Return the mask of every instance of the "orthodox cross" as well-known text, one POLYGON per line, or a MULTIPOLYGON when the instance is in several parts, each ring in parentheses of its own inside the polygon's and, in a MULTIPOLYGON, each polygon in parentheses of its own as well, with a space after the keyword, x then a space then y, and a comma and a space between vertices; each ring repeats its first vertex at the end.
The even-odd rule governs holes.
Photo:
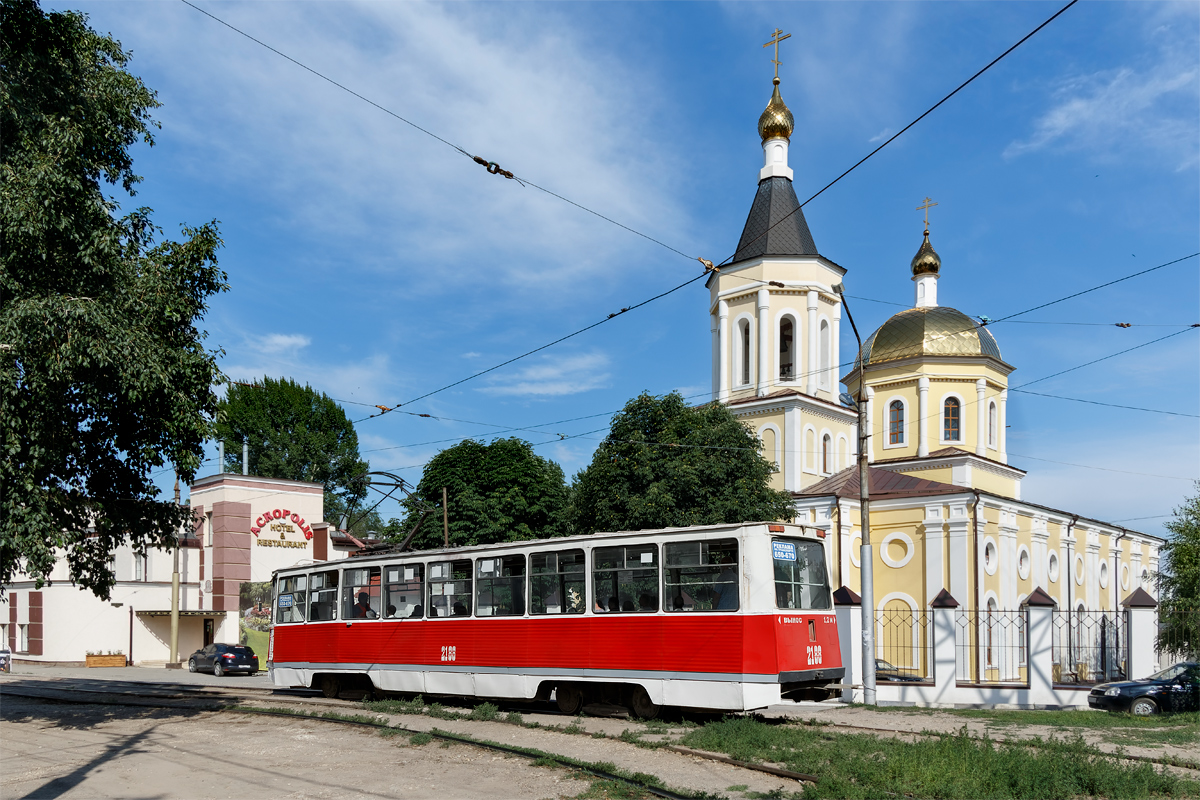
POLYGON ((778 81, 778 69, 781 63, 778 59, 778 47, 780 42, 788 38, 790 38, 791 34, 784 34, 781 29, 774 29, 772 40, 763 45, 764 48, 769 46, 774 45, 774 58, 771 63, 775 64, 775 80, 778 81))
POLYGON ((926 197, 922 206, 918 206, 916 210, 924 210, 925 214, 924 218, 925 220, 925 228, 927 232, 929 227, 928 220, 928 209, 939 204, 932 202, 932 198, 926 197))

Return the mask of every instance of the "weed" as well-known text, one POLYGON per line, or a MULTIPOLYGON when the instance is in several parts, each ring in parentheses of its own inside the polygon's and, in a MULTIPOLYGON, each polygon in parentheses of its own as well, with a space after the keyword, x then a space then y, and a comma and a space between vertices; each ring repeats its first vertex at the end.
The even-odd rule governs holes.
POLYGON ((380 728, 378 732, 381 737, 388 739, 405 734, 405 732, 399 729, 390 727, 383 727, 385 728, 380 728))
POLYGON ((394 699, 387 699, 375 701, 364 701, 363 706, 368 710, 384 713, 401 714, 425 714, 426 708, 422 696, 417 694, 412 700, 394 699))
POLYGON ((745 792, 749 788, 748 785, 740 784, 727 787, 727 791, 745 792))
POLYGON ((482 721, 493 721, 497 719, 499 710, 497 706, 489 702, 484 702, 474 708, 466 718, 471 720, 482 721))
POLYGON ((581 734, 586 732, 585 728, 581 725, 574 721, 570 725, 566 726, 561 729, 562 732, 568 734, 581 734))
POLYGON ((531 763, 531 765, 537 767, 556 767, 560 766, 558 762, 550 758, 544 757, 535 758, 531 763))
POLYGON ((413 734, 410 738, 410 744, 414 746, 422 746, 430 743, 433 739, 432 734, 424 732, 413 734))
POLYGON ((574 796, 569 800, 638 800, 654 798, 656 796, 641 789, 619 781, 604 779, 595 779, 584 792, 574 796))
POLYGON ((598 731, 591 734, 593 739, 604 739, 608 737, 602 732, 598 731))
POLYGON ((505 716, 504 721, 509 724, 516 725, 523 725, 524 721, 522 717, 519 713, 514 711, 515 712, 510 712, 505 716))

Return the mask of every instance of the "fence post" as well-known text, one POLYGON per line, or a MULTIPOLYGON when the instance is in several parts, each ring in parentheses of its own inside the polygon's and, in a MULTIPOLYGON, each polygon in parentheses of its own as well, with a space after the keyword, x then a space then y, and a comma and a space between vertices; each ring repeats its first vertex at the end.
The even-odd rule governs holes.
POLYGON ((935 698, 938 703, 953 705, 957 680, 956 657, 956 610, 959 604, 947 590, 942 589, 930 604, 933 616, 931 634, 933 638, 933 675, 935 686, 935 698))
POLYGON ((1128 649, 1126 665, 1126 679, 1141 679, 1159 670, 1156 637, 1158 628, 1157 601, 1140 586, 1126 597, 1122 603, 1126 616, 1126 641, 1128 649))
MULTIPOLYGON (((848 687, 853 684, 861 684, 862 672, 862 648, 861 597, 844 585, 833 593, 842 663, 846 671, 842 682, 848 687)), ((842 701, 847 702, 860 702, 863 698, 861 689, 845 688, 842 692, 842 701)))
POLYGON ((1039 706, 1059 705, 1054 692, 1053 663, 1054 612, 1056 601, 1041 588, 1037 587, 1022 604, 1022 608, 1027 614, 1026 667, 1029 692, 1028 699, 1030 705, 1039 706))

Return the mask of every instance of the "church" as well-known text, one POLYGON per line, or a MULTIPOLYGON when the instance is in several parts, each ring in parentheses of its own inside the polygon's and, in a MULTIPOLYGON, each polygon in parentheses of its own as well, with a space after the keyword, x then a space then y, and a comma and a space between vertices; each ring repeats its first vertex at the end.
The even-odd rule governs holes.
MULTIPOLYGON (((860 351, 845 358, 839 352, 844 301, 841 284, 853 285, 847 269, 821 254, 795 194, 787 153, 795 119, 782 98, 776 73, 772 95, 757 124, 764 154, 756 193, 732 261, 709 275, 712 346, 712 398, 727 405, 761 441, 763 457, 775 463, 774 485, 793 496, 798 521, 826 531, 832 584, 859 593, 861 529, 857 460, 858 412, 839 401, 840 383, 866 403, 874 593, 877 611, 925 611, 944 592, 963 608, 984 611, 1016 610, 1039 588, 1062 610, 1114 611, 1139 587, 1153 594, 1161 539, 1079 514, 1021 500, 1025 471, 1009 463, 1006 447, 1007 383, 1014 369, 986 324, 939 303, 938 288, 944 266, 930 239, 928 221, 912 262, 883 268, 912 270, 913 304, 864 337, 860 351)), ((953 280, 953 260, 945 272, 953 280)))

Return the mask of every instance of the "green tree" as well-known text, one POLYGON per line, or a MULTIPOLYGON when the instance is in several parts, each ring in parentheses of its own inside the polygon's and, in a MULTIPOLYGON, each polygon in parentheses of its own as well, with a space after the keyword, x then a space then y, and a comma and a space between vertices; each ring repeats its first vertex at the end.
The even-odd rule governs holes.
POLYGON ((760 455, 761 442, 722 404, 716 403, 690 408, 678 392, 659 397, 643 394, 629 402, 612 420, 610 432, 595 453, 591 464, 577 475, 573 485, 570 518, 574 533, 585 533, 769 520, 791 520, 794 516, 794 506, 789 493, 769 488, 774 466, 760 455))
POLYGON ((212 295, 229 288, 214 256, 221 243, 215 223, 183 230, 183 241, 162 241, 146 207, 120 217, 116 196, 105 196, 103 182, 132 194, 140 178, 133 171, 129 148, 137 142, 152 144, 150 111, 158 106, 154 93, 125 69, 128 57, 117 41, 92 31, 78 12, 45 13, 31 0, 2 0, 0 8, 0 332, 0 585, 8 585, 20 571, 43 583, 58 558, 64 556, 74 583, 106 599, 114 581, 111 565, 115 548, 129 541, 139 550, 167 546, 189 515, 186 509, 159 499, 152 472, 167 463, 189 482, 202 460, 217 400, 212 385, 221 379, 214 353, 201 346, 207 334, 197 328, 212 295))
POLYGON ((1172 518, 1165 526, 1170 534, 1167 542, 1161 547, 1159 571, 1156 577, 1159 590, 1159 649, 1182 656, 1200 656, 1200 481, 1195 486, 1196 493, 1175 510, 1172 518))
POLYGON ((360 457, 356 431, 340 405, 326 395, 286 378, 276 380, 265 376, 258 384, 232 383, 220 406, 216 434, 226 445, 226 468, 240 470, 242 441, 249 442, 249 473, 267 477, 321 483, 325 488, 325 517, 336 522, 343 513, 354 514, 367 492, 364 475, 370 467, 360 457))
POLYGON ((489 445, 469 439, 442 451, 427 464, 413 498, 406 500, 407 518, 395 535, 405 536, 420 517, 420 505, 437 508, 424 522, 412 545, 419 549, 442 547, 443 527, 441 516, 442 488, 447 487, 450 543, 455 546, 546 538, 564 534, 563 516, 569 499, 563 471, 557 464, 536 454, 528 442, 515 438, 493 440, 489 445))

